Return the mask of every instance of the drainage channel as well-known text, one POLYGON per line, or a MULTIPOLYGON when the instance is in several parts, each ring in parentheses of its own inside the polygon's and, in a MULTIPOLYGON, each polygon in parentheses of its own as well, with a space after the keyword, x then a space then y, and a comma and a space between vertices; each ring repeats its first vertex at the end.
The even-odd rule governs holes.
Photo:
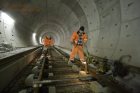
POLYGON ((0 93, 19 93, 17 92, 24 88, 28 88, 27 87, 25 84, 25 80, 27 76, 31 73, 32 73, 32 68, 34 67, 35 63, 36 60, 40 57, 41 53, 41 48, 39 47, 35 48, 34 48, 30 50, 27 47, 28 51, 26 51, 10 56, 7 58, 1 59, 0 69, 1 75, 0 79, 1 79, 0 89, 0 93))
POLYGON ((3 89, 2 93, 17 93, 21 90, 25 88, 31 89, 30 88, 32 87, 26 86, 25 81, 26 77, 30 74, 32 73, 32 69, 35 65, 34 61, 36 60, 34 60, 24 68, 15 78, 11 81, 7 87, 3 89))

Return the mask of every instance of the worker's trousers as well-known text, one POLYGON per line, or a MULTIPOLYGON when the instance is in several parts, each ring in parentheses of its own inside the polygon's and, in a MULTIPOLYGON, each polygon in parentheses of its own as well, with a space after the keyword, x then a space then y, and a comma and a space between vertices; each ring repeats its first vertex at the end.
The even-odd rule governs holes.
POLYGON ((75 45, 74 45, 71 52, 70 57, 70 59, 68 59, 73 61, 76 54, 77 56, 77 53, 80 59, 80 61, 85 61, 84 57, 83 46, 75 45))

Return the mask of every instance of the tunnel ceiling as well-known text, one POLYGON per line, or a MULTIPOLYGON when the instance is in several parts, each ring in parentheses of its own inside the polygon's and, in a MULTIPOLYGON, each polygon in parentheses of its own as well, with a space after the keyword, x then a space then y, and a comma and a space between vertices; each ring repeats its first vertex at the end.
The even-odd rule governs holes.
MULTIPOLYGON (((50 0, 5 0, 1 1, 2 10, 5 11, 10 12, 15 19, 16 17, 16 21, 23 25, 27 28, 33 33, 33 32, 37 33, 36 39, 37 37, 37 41, 39 44, 39 38, 44 36, 45 34, 49 34, 51 35, 55 33, 55 35, 53 35, 53 37, 57 42, 55 43, 59 44, 62 44, 66 38, 66 37, 70 37, 71 31, 77 30, 78 29, 80 25, 84 25, 86 28, 87 31, 88 29, 88 22, 85 12, 82 8, 82 7, 86 8, 87 7, 86 4, 89 3, 85 1, 85 2, 78 0, 70 0, 72 1, 66 0, 54 0, 56 1, 50 0), (86 3, 85 5, 83 4, 86 3), (61 41, 58 41, 59 40, 61 41)), ((94 1, 90 0, 88 1, 92 2, 94 1)))

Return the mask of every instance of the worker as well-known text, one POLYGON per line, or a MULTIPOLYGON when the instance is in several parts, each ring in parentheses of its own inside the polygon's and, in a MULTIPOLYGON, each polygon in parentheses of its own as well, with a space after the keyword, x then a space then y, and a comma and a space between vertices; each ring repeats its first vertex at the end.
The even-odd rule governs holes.
POLYGON ((72 37, 71 35, 71 40, 70 40, 73 45, 72 51, 71 51, 69 60, 68 64, 70 64, 74 63, 74 59, 75 55, 79 54, 78 55, 79 57, 81 62, 84 64, 86 64, 86 60, 85 62, 83 47, 85 43, 86 43, 88 39, 86 33, 84 31, 84 26, 81 26, 77 32, 73 32, 72 37))
POLYGON ((43 43, 44 47, 48 47, 49 45, 49 37, 47 36, 45 36, 44 40, 43 38, 43 43))
POLYGON ((44 47, 49 47, 54 45, 54 41, 51 36, 45 36, 44 40, 43 38, 43 43, 44 47))
POLYGON ((54 45, 54 41, 50 35, 49 41, 49 45, 52 46, 54 45))

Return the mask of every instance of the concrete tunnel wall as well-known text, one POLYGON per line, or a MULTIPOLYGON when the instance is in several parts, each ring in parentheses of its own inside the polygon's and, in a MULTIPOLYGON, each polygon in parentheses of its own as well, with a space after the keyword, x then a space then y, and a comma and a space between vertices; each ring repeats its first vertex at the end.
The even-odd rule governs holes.
POLYGON ((9 0, 6 1, 8 2, 3 1, 0 5, 2 6, 2 10, 4 10, 10 12, 16 22, 15 23, 15 28, 11 30, 8 33, 8 30, 4 30, 3 23, 2 21, 0 22, 1 26, 0 25, 1 31, 0 38, 2 38, 0 42, 7 41, 5 42, 12 43, 15 47, 22 46, 26 47, 29 46, 34 45, 38 45, 40 41, 41 38, 46 35, 51 35, 55 40, 55 44, 58 45, 68 48, 71 48, 72 46, 69 41, 70 41, 70 37, 73 31, 74 31, 78 30, 79 26, 84 25, 86 29, 84 30, 88 33, 88 37, 89 39, 87 44, 89 50, 91 54, 101 57, 106 57, 110 59, 118 59, 122 56, 124 55, 128 55, 132 56, 132 57, 131 61, 126 63, 128 64, 140 67, 139 57, 140 57, 139 41, 140 39, 140 27, 139 29, 140 21, 140 11, 139 13, 140 5, 140 1, 138 0, 54 0, 47 0, 46 2, 43 0, 29 0, 31 1, 25 0, 20 0, 22 1, 15 0, 12 2, 9 0), (35 13, 30 13, 24 14, 23 12, 19 12, 13 11, 8 8, 7 7, 9 3, 20 3, 30 4, 35 6, 39 8, 39 12, 35 13), (33 33, 36 33, 36 40, 33 40, 32 37, 33 33))

